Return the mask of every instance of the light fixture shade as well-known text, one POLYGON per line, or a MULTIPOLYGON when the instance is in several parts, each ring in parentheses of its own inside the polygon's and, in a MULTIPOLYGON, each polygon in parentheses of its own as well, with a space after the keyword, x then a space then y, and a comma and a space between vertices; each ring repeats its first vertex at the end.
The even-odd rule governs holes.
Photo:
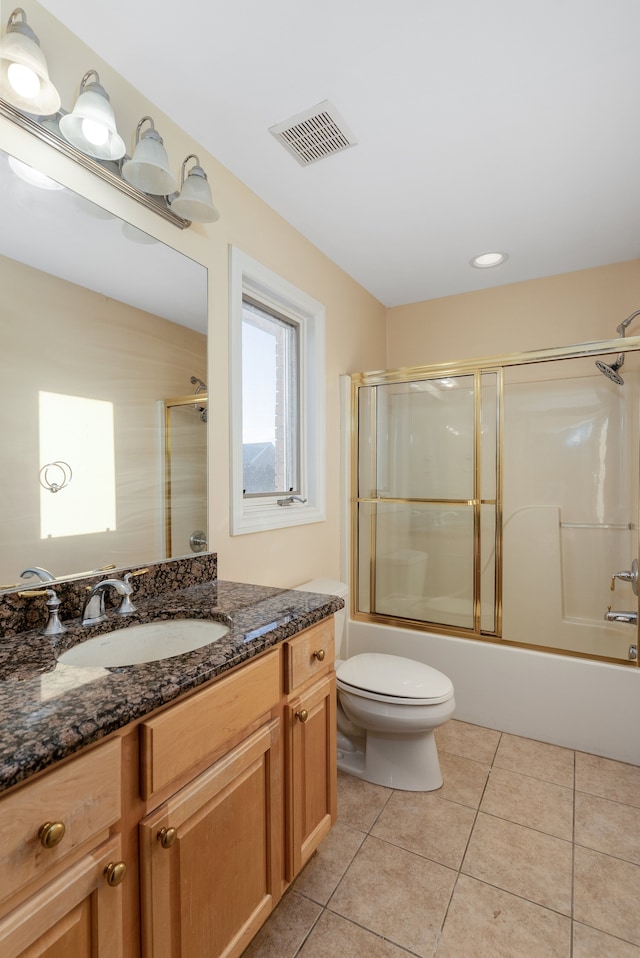
POLYGON ((16 108, 33 115, 44 116, 55 114, 60 108, 61 100, 57 90, 50 80, 46 61, 40 47, 38 38, 28 25, 24 11, 20 8, 15 8, 9 19, 6 33, 0 42, 0 96, 16 108))
POLYGON ((155 129, 152 117, 143 117, 138 124, 136 132, 136 144, 133 157, 124 163, 122 169, 122 175, 125 180, 143 192, 157 196, 166 196, 177 191, 178 187, 177 181, 169 169, 169 162, 161 137, 155 129), (151 127, 140 134, 142 124, 147 121, 151 123, 151 127))
POLYGON ((181 182, 181 193, 171 201, 171 207, 175 213, 184 218, 196 222, 215 222, 220 218, 220 214, 213 202, 211 191, 207 179, 206 174, 200 165, 197 156, 191 155, 182 163, 181 182), (196 163, 189 172, 185 182, 185 167, 189 159, 195 159, 196 163))
POLYGON ((73 112, 62 117, 59 124, 61 132, 65 139, 82 152, 98 159, 107 160, 117 160, 124 156, 126 151, 124 142, 117 132, 115 117, 107 93, 101 85, 96 71, 92 70, 86 73, 81 82, 80 93, 75 105, 73 112), (95 81, 89 83, 88 78, 95 75, 95 81))

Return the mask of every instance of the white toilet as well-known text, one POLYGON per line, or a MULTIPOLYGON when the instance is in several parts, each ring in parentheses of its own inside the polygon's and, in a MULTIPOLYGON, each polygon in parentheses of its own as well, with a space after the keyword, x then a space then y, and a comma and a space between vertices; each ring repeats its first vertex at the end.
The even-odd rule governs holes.
MULTIPOLYGON (((362 653, 345 660, 337 659, 336 666, 338 697, 338 769, 373 783, 409 791, 429 791, 439 788, 443 783, 433 731, 452 716, 455 706, 453 685, 447 676, 423 663, 397 656, 379 653, 362 653)), ((314 580, 297 587, 305 591, 338 594, 347 600, 348 592, 346 585, 330 580, 314 580)), ((335 614, 336 654, 341 655, 346 616, 344 610, 335 614)))

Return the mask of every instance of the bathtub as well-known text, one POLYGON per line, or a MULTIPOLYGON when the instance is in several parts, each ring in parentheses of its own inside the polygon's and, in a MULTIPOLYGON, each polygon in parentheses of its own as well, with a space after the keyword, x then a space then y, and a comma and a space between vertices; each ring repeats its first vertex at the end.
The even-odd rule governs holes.
POLYGON ((350 620, 340 654, 349 656, 366 651, 397 654, 429 664, 447 674, 455 685, 456 719, 629 763, 640 764, 640 669, 464 639, 350 620))

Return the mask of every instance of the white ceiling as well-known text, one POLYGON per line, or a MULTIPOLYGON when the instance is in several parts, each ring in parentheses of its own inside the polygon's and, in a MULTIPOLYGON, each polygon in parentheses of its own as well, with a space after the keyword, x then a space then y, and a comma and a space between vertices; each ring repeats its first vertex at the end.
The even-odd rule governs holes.
MULTIPOLYGON (((636 0, 434 0, 215 0, 113 0, 99 4, 78 0, 41 0, 42 4, 327 255, 387 306, 391 306, 640 257, 640 2, 636 0), (327 99, 339 109, 359 145, 303 169, 268 132, 269 127, 327 99), (501 268, 481 271, 469 267, 471 256, 489 250, 507 251, 509 259, 501 268)), ((224 216, 225 200, 212 181, 215 201, 224 216)))

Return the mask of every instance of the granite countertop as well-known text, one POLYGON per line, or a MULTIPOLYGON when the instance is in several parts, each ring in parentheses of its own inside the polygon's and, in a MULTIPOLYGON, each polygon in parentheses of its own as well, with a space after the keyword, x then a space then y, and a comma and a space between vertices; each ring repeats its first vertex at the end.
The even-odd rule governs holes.
POLYGON ((328 617, 345 604, 339 597, 215 580, 137 602, 137 612, 122 618, 110 612, 107 623, 84 629, 78 620, 64 622, 69 631, 57 637, 46 637, 34 630, 0 639, 0 791, 8 788, 219 675, 252 658, 298 632, 328 617), (151 663, 114 668, 81 668, 57 664, 57 655, 84 639, 131 624, 175 618, 195 618, 223 621, 230 627, 226 636, 198 650, 151 663))

